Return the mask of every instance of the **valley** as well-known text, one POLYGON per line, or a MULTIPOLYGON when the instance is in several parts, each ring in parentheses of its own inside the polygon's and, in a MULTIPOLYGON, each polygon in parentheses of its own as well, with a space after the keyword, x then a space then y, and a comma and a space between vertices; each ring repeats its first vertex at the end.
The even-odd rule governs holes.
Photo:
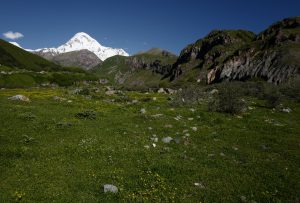
POLYGON ((84 32, 77 33, 70 40, 56 48, 26 49, 15 42, 0 41, 0 202, 245 202, 249 203, 268 202, 299 202, 300 180, 300 125, 300 17, 291 17, 274 23, 258 34, 245 30, 213 30, 203 37, 183 48, 179 55, 160 48, 153 48, 130 55, 123 49, 104 46, 84 32))

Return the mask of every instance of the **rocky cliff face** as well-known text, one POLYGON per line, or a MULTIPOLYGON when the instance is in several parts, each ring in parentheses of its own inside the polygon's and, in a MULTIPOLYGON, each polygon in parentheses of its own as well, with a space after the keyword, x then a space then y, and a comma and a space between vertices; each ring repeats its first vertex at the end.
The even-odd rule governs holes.
POLYGON ((131 71, 135 71, 141 69, 147 70, 151 70, 152 72, 164 75, 168 74, 171 68, 171 64, 162 64, 164 63, 160 60, 156 60, 158 59, 151 61, 145 60, 144 58, 136 57, 131 57, 126 60, 126 64, 130 67, 131 67, 131 71))
POLYGON ((296 74, 299 74, 300 50, 300 18, 296 17, 283 20, 269 27, 268 29, 256 36, 250 32, 240 30, 232 31, 213 31, 208 36, 185 48, 181 53, 177 61, 173 66, 169 74, 172 81, 185 76, 185 72, 189 72, 191 68, 195 68, 199 69, 199 75, 194 76, 196 80, 198 78, 205 80, 208 84, 225 80, 245 80, 256 77, 277 84, 285 81, 296 74))
POLYGON ((226 80, 244 80, 256 77, 264 79, 269 82, 277 84, 284 82, 290 78, 300 73, 300 66, 299 62, 300 52, 300 18, 293 18, 291 19, 286 19, 269 27, 268 29, 257 36, 256 40, 246 47, 237 51, 226 59, 222 64, 214 64, 214 68, 210 69, 207 75, 207 82, 210 83, 226 80))
MULTIPOLYGON (((172 69, 170 73, 171 80, 173 80, 184 74, 192 68, 198 67, 200 69, 209 69, 213 64, 217 64, 222 63, 224 59, 240 48, 244 45, 250 42, 255 39, 254 33, 248 31, 238 30, 215 30, 208 35, 204 38, 197 41, 193 44, 189 45, 184 49, 182 50, 180 55, 178 59, 174 65, 173 63, 172 69)), ((199 78, 203 78, 203 72, 202 75, 195 76, 199 78)))

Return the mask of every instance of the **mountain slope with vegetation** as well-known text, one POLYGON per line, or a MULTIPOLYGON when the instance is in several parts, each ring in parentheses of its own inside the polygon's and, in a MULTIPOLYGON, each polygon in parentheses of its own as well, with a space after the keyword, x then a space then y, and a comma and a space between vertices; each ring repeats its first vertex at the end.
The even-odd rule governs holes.
POLYGON ((110 83, 115 84, 115 85, 132 89, 156 88, 163 82, 168 82, 167 80, 163 80, 165 74, 171 69, 171 64, 175 62, 178 56, 167 51, 156 48, 150 50, 145 52, 141 52, 135 55, 129 57, 119 56, 114 56, 105 60, 102 64, 94 68, 92 72, 98 75, 99 77, 108 79, 110 83))
POLYGON ((68 86, 73 84, 79 81, 94 81, 98 79, 97 77, 85 71, 80 68, 74 67, 63 67, 47 60, 41 57, 26 51, 5 41, 0 39, 0 88, 32 87, 42 85, 55 85, 68 86))
POLYGON ((41 57, 26 51, 19 47, 15 46, 10 43, 0 39, 0 64, 3 65, 20 69, 23 69, 36 71, 40 71, 45 70, 43 71, 59 70, 61 67, 41 57))
POLYGON ((96 55, 88 50, 87 50, 83 49, 85 50, 74 51, 63 53, 50 57, 49 60, 53 62, 62 66, 73 67, 80 67, 87 70, 92 68, 98 65, 102 62, 96 55))
POLYGON ((300 74, 300 67, 299 63, 300 53, 300 17, 285 19, 276 23, 260 34, 256 36, 250 32, 240 30, 234 31, 214 31, 206 37, 187 47, 182 51, 176 63, 172 67, 170 74, 170 79, 174 81, 175 83, 182 80, 185 81, 190 79, 194 81, 200 79, 208 84, 227 80, 247 80, 253 78, 259 78, 275 84, 284 82, 291 78, 300 74), (193 69, 193 74, 190 74, 193 69))
POLYGON ((300 17, 294 17, 285 19, 274 24, 264 31, 257 35, 250 31, 240 30, 215 30, 211 32, 205 37, 188 46, 182 50, 178 58, 173 55, 156 48, 148 51, 139 53, 134 56, 127 58, 118 57, 111 59, 94 69, 100 77, 109 78, 109 80, 116 84, 121 84, 126 87, 137 86, 164 87, 162 86, 181 87, 191 85, 197 82, 204 85, 225 81, 238 80, 242 81, 249 80, 262 80, 277 84, 299 77, 300 73, 300 17), (153 74, 149 74, 150 69, 153 74), (151 81, 150 85, 147 81, 151 81))

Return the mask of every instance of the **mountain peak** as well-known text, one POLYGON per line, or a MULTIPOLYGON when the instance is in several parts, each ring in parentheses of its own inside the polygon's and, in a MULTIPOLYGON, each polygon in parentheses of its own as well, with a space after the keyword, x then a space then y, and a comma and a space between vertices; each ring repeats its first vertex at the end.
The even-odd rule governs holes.
POLYGON ((83 32, 79 32, 75 34, 74 37, 78 37, 82 36, 91 38, 90 35, 86 34, 88 33, 83 32))
POLYGON ((86 33, 82 32, 79 32, 75 34, 70 40, 71 41, 77 40, 79 41, 92 42, 97 41, 91 37, 91 36, 86 33))
POLYGON ((84 32, 78 32, 66 43, 62 45, 57 48, 51 48, 39 49, 35 51, 37 52, 44 53, 48 53, 53 56, 64 53, 75 51, 84 50, 84 49, 89 50, 89 51, 94 53, 99 59, 103 61, 108 58, 115 55, 129 56, 128 52, 127 54, 123 49, 117 49, 103 46, 99 43, 93 38, 91 36, 84 32))

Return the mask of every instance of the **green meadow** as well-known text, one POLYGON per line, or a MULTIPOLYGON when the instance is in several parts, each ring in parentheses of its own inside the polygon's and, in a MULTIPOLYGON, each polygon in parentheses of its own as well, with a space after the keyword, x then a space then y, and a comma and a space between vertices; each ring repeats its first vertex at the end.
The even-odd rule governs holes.
POLYGON ((238 115, 208 111, 209 100, 204 99, 194 104, 178 104, 171 98, 176 96, 151 92, 119 91, 110 96, 105 94, 105 87, 90 86, 76 95, 76 87, 62 88, 0 89, 0 202, 252 202, 299 202, 300 180, 300 124, 300 106, 296 101, 284 99, 281 104, 293 110, 289 113, 266 107, 264 100, 251 97, 244 97, 248 110, 238 115), (104 193, 103 184, 113 184, 119 189, 118 193, 104 193), (29 98, 30 102, 8 100, 8 98, 21 93, 29 98), (167 136, 173 139, 169 144, 162 141, 167 136))

